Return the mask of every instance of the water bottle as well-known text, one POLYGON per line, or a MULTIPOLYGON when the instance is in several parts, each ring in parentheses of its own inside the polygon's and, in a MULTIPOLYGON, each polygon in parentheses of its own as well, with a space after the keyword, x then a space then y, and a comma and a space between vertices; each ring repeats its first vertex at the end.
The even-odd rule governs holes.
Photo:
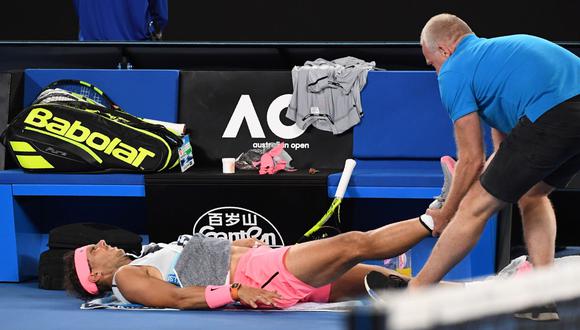
POLYGON ((410 250, 398 256, 384 260, 384 267, 394 270, 402 274, 407 276, 411 276, 412 272, 411 252, 410 250))

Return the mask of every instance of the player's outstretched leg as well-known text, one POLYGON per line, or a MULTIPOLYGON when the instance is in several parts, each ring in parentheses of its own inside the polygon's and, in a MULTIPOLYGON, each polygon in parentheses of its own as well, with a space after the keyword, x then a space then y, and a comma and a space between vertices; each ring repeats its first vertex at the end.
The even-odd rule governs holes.
POLYGON ((416 218, 390 224, 377 229, 365 232, 355 231, 344 233, 334 237, 295 245, 288 250, 285 261, 287 269, 299 279, 315 287, 319 287, 335 281, 347 271, 363 260, 390 258, 402 254, 424 238, 430 236, 430 231, 416 218))
MULTIPOLYGON (((433 223, 428 223, 421 217, 387 225, 377 229, 365 232, 353 231, 329 238, 295 245, 288 250, 285 260, 285 264, 288 270, 300 280, 315 287, 320 287, 335 281, 360 262, 364 260, 392 258, 405 252, 424 238, 430 236, 433 228, 433 223)), ((455 162, 450 156, 441 158, 441 164, 444 174, 445 180, 441 195, 445 198, 451 184, 455 162)))

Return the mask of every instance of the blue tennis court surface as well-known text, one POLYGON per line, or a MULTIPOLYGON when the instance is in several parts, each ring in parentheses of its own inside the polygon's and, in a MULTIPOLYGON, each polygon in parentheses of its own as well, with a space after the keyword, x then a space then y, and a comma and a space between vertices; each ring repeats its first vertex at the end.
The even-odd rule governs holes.
POLYGON ((346 320, 348 313, 316 312, 273 312, 251 311, 150 311, 94 310, 79 310, 80 300, 68 296, 62 291, 50 291, 39 289, 37 281, 23 283, 0 283, 0 329, 10 330, 41 329, 67 330, 72 329, 94 330, 131 329, 137 329, 141 330, 154 329, 253 329, 298 330, 316 329, 335 330, 347 328, 346 320))

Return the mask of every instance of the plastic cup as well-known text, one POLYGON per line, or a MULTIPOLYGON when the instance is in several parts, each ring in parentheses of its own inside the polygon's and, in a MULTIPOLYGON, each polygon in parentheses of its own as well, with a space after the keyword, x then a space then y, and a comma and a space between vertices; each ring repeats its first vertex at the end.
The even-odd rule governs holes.
POLYGON ((222 169, 223 173, 228 174, 229 174, 235 173, 235 158, 222 158, 222 169))

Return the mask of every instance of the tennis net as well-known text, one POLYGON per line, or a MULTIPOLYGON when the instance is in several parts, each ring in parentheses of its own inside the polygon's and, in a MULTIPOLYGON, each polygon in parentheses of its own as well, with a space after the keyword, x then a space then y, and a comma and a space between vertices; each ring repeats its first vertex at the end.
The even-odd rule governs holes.
POLYGON ((479 282, 466 286, 439 286, 412 292, 406 291, 384 292, 380 295, 384 302, 376 303, 369 308, 353 311, 350 320, 350 330, 371 329, 395 329, 399 330, 416 329, 580 329, 580 257, 573 257, 563 263, 558 263, 552 267, 539 269, 522 275, 505 278, 496 278, 479 282), (551 309, 560 320, 540 321, 520 318, 525 315, 537 318, 539 312, 547 313, 551 309))

